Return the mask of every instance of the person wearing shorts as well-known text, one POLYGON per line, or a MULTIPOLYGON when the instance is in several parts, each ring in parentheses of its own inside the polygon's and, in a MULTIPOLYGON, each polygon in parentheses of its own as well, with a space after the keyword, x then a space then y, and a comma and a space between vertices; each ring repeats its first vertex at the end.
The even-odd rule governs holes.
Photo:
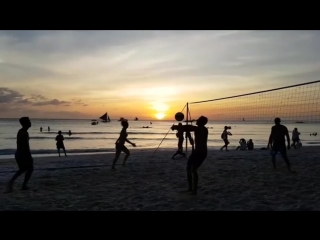
POLYGON ((127 133, 126 131, 129 126, 128 121, 126 120, 122 120, 121 123, 122 127, 123 127, 120 133, 120 135, 115 144, 116 146, 116 154, 114 160, 113 159, 112 169, 115 170, 115 166, 118 159, 122 151, 123 152, 126 154, 122 165, 125 166, 126 161, 130 155, 130 152, 125 145, 125 142, 127 142, 131 144, 132 146, 136 147, 135 143, 133 143, 127 139, 128 134, 127 133))

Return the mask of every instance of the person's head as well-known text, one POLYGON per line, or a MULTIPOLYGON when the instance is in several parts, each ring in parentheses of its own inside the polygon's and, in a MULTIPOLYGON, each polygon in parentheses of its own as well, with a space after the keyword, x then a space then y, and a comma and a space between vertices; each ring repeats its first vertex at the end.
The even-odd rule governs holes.
POLYGON ((128 128, 129 126, 129 125, 127 120, 123 120, 122 119, 121 124, 123 128, 128 128))
POLYGON ((252 142, 252 139, 249 139, 249 142, 252 142))
POLYGON ((196 122, 196 125, 201 126, 205 126, 207 124, 208 120, 208 118, 204 116, 201 116, 201 118, 200 116, 196 122))
POLYGON ((30 117, 23 117, 19 119, 19 121, 23 128, 28 129, 31 127, 31 122, 29 118, 30 117))
POLYGON ((62 132, 60 131, 58 131, 58 133, 60 136, 62 132))
POLYGON ((229 128, 226 126, 223 128, 226 130, 229 128))
POLYGON ((281 119, 277 117, 277 118, 274 119, 274 121, 276 125, 280 125, 281 119))
POLYGON ((295 128, 293 129, 296 131, 299 129, 295 128))

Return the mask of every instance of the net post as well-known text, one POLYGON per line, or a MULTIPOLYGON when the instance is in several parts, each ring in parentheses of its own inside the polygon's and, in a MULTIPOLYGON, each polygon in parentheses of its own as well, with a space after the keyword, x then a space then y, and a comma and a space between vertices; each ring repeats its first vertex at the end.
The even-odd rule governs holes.
MULTIPOLYGON (((187 101, 186 116, 187 116, 186 121, 186 125, 188 125, 189 117, 189 104, 187 101)), ((188 157, 187 153, 189 152, 187 152, 188 148, 188 140, 186 137, 185 141, 186 139, 186 157, 188 157)), ((186 135, 187 137, 187 133, 186 131, 186 135)))

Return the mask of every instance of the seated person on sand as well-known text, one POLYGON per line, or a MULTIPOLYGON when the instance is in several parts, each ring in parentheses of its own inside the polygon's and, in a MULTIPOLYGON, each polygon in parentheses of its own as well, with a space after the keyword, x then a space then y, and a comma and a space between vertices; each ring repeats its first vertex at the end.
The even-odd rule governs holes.
POLYGON ((247 146, 248 150, 253 150, 254 148, 254 144, 251 138, 247 143, 247 146))
POLYGON ((238 149, 242 150, 246 150, 247 146, 246 140, 243 138, 242 137, 239 141, 240 146, 237 147, 236 150, 240 150, 238 149))

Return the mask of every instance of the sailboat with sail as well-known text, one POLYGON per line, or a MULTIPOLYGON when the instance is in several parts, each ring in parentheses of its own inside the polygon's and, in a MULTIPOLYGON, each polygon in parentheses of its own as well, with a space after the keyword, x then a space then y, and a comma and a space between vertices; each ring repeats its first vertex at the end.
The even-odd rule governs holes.
POLYGON ((105 114, 100 117, 100 119, 104 120, 101 122, 107 123, 105 122, 110 122, 111 121, 109 115, 108 116, 107 111, 105 114))

